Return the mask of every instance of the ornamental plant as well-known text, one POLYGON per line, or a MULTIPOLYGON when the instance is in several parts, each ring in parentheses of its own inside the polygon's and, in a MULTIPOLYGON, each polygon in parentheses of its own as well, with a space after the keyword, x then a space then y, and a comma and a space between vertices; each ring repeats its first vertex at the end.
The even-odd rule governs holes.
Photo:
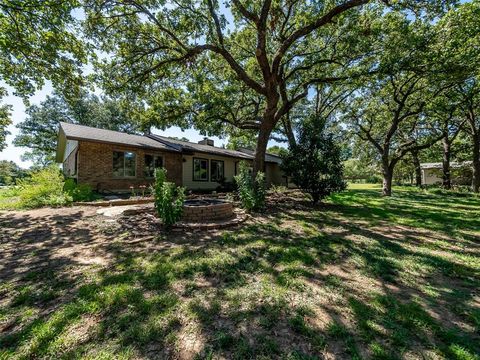
POLYGON ((239 167, 239 174, 235 178, 238 189, 238 193, 242 207, 248 211, 253 211, 258 210, 264 207, 266 195, 265 176, 263 172, 258 172, 254 180, 251 170, 247 164, 242 161, 239 167))
POLYGON ((174 183, 166 181, 166 170, 162 168, 157 168, 155 171, 155 182, 152 189, 152 193, 154 194, 154 206, 157 214, 162 220, 163 224, 167 229, 180 220, 183 212, 183 205, 185 198, 185 189, 182 187, 177 187, 174 183))

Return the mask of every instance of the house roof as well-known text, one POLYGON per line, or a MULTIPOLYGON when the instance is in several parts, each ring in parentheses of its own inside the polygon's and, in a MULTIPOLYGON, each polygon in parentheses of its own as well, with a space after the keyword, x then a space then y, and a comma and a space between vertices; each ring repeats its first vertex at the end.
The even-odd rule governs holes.
MULTIPOLYGON (((232 150, 213 146, 178 140, 158 135, 151 134, 147 135, 136 135, 75 124, 60 122, 60 126, 57 150, 57 162, 62 162, 66 144, 66 139, 110 143, 137 147, 155 149, 166 151, 185 153, 187 154, 200 153, 250 160, 253 160, 253 151, 248 149, 232 150)), ((266 154, 265 161, 280 164, 282 160, 278 156, 271 154, 266 154)))
MULTIPOLYGON (((436 162, 438 163, 421 163, 420 165, 421 169, 442 169, 443 166, 441 162, 436 162)), ((472 162, 470 161, 465 161, 463 162, 451 162, 450 165, 451 168, 460 168, 464 167, 471 166, 472 162)))
POLYGON ((193 153, 197 152, 222 156, 232 157, 244 159, 252 159, 253 157, 249 154, 240 151, 227 149, 213 146, 178 140, 158 135, 150 134, 149 137, 163 143, 173 146, 177 147, 180 151, 189 153, 193 153))
MULTIPOLYGON (((282 163, 281 157, 277 155, 268 153, 266 153, 265 157, 265 161, 268 162, 270 162, 280 164, 282 163)), ((244 148, 240 148, 239 151, 246 153, 253 157, 254 153, 254 151, 250 149, 244 148)))
POLYGON ((85 140, 89 141, 110 143, 140 147, 173 151, 177 152, 178 149, 163 143, 154 140, 146 136, 130 134, 121 132, 97 128, 82 125, 60 122, 60 129, 65 134, 66 138, 76 140, 85 140))

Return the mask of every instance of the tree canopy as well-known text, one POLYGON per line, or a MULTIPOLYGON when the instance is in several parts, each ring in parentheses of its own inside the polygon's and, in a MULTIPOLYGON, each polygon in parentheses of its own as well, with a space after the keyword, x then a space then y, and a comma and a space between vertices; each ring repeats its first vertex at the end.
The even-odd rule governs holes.
MULTIPOLYGON (((80 21, 75 18, 74 10, 79 11, 81 2, 76 0, 66 1, 22 0, 0 0, 0 100, 7 94, 5 89, 1 87, 1 83, 11 86, 17 94, 25 100, 38 89, 42 88, 46 81, 51 81, 54 87, 66 95, 75 94, 81 86, 85 83, 85 79, 82 75, 83 65, 87 63, 89 56, 93 54, 87 43, 81 40, 80 21)), ((0 103, 0 152, 6 145, 7 126, 11 124, 9 107, 0 103)))
MULTIPOLYGON (((178 0, 174 2, 132 0, 115 2, 91 0, 87 2, 87 34, 103 52, 109 53, 111 57, 98 63, 98 79, 108 91, 119 92, 132 99, 142 99, 148 107, 146 121, 161 128, 173 124, 183 127, 194 126, 199 129, 217 134, 224 133, 231 127, 255 131, 257 135, 254 172, 263 167, 264 155, 269 137, 285 115, 301 101, 307 99, 311 86, 359 76, 377 70, 372 57, 375 53, 375 41, 381 29, 377 25, 390 2, 365 0, 303 2, 297 1, 226 1, 223 7, 220 1, 210 0, 205 1, 178 0)), ((432 16, 449 2, 427 1, 396 1, 393 9, 408 9, 418 16, 432 16)))
POLYGON ((81 75, 83 66, 88 60, 90 50, 86 43, 82 41, 80 21, 75 17, 74 10, 79 11, 81 2, 76 0, 64 1, 24 0, 0 0, 0 80, 13 87, 18 95, 25 96, 31 95, 37 89, 42 87, 46 80, 50 80, 55 87, 69 93, 83 83, 81 75))
MULTIPOLYGON (((445 124, 432 111, 434 102, 442 98, 454 105, 456 120, 462 114, 461 124, 450 136, 466 132, 470 138, 478 190, 480 182, 480 135, 478 94, 480 49, 480 0, 460 4, 455 0, 326 0, 311 2, 292 0, 228 0, 177 0, 168 2, 161 0, 94 0, 57 2, 33 0, 0 0, 0 66, 0 78, 25 98, 49 79, 62 96, 68 111, 51 99, 51 115, 37 107, 29 108, 29 118, 15 143, 34 147, 26 156, 47 159, 42 155, 34 155, 36 149, 49 147, 28 136, 42 130, 40 124, 53 123, 53 118, 76 117, 78 122, 108 128, 103 119, 118 116, 124 125, 129 121, 124 110, 115 116, 113 110, 88 110, 88 121, 82 112, 80 89, 87 77, 81 75, 90 60, 94 72, 87 78, 118 104, 128 104, 131 121, 145 129, 156 127, 161 129, 174 125, 184 128, 193 127, 205 134, 230 137, 228 146, 255 148, 254 173, 262 169, 268 139, 287 141, 292 148, 303 122, 314 114, 335 128, 333 132, 335 141, 352 142, 343 135, 349 125, 370 145, 369 154, 391 169, 406 156, 418 164, 419 152, 445 136, 445 124)), ((0 129, 8 124, 9 107, 0 107, 0 129)), ((0 130, 0 149, 7 133, 0 130)))

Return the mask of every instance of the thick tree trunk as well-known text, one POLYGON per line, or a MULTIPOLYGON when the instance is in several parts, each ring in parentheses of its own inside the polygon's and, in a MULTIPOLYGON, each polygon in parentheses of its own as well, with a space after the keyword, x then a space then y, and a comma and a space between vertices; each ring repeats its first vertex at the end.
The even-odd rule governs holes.
POLYGON ((476 194, 480 192, 480 133, 476 133, 472 135, 473 143, 473 171, 472 186, 473 190, 476 194))
POLYGON ((420 161, 418 155, 418 151, 413 150, 415 151, 411 151, 413 162, 415 170, 415 184, 417 187, 421 187, 422 185, 422 178, 420 161))
POLYGON ((385 196, 391 196, 392 190, 393 171, 393 167, 391 167, 388 161, 389 160, 384 160, 383 162, 382 160, 383 176, 383 180, 382 195, 385 196))
POLYGON ((391 196, 392 190, 392 186, 393 172, 387 169, 388 170, 384 170, 383 175, 383 182, 382 195, 385 196, 391 196))
POLYGON ((253 177, 255 178, 258 172, 265 172, 265 158, 266 150, 272 129, 272 127, 262 126, 259 131, 257 141, 254 157, 253 164, 253 177))
POLYGON ((451 182, 450 165, 451 151, 451 147, 450 140, 446 137, 444 137, 442 141, 443 147, 443 153, 442 166, 443 174, 442 178, 443 182, 443 187, 446 189, 451 189, 451 182))
POLYGON ((283 119, 284 130, 288 141, 289 147, 292 148, 296 145, 296 141, 291 124, 290 118, 290 114, 288 112, 285 116, 285 119, 283 119))

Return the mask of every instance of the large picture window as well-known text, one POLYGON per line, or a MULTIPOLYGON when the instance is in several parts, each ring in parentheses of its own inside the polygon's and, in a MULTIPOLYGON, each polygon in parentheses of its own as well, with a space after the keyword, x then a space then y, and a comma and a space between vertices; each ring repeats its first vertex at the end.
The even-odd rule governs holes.
POLYGON ((216 160, 211 160, 211 166, 210 179, 213 183, 214 181, 218 182, 222 181, 224 178, 224 161, 216 160))
POLYGON ((193 180, 196 181, 208 181, 208 159, 194 158, 193 161, 193 180))
POLYGON ((136 177, 136 154, 133 152, 129 152, 113 151, 113 177, 136 177))
POLYGON ((155 169, 158 168, 162 168, 163 166, 163 158, 162 156, 146 154, 144 160, 144 176, 147 178, 153 178, 155 173, 155 169))

